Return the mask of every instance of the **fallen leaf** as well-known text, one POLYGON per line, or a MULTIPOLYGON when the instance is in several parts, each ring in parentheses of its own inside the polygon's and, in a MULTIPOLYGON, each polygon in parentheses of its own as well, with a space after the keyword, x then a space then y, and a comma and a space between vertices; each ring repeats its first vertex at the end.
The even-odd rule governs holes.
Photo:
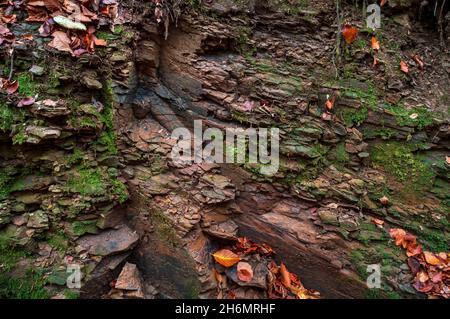
POLYGON ((424 68, 424 63, 418 54, 414 54, 412 57, 412 58, 416 63, 419 68, 419 69, 423 70, 424 68))
POLYGON ((18 90, 19 86, 19 82, 15 80, 16 81, 9 82, 6 86, 6 91, 8 94, 12 94, 16 92, 18 90))
POLYGON ((341 32, 347 44, 351 44, 356 38, 358 33, 358 29, 356 27, 352 26, 349 24, 345 24, 341 32))
POLYGON ((387 205, 389 202, 389 198, 386 196, 384 196, 379 199, 379 200, 382 205, 387 205))
POLYGON ((409 257, 411 257, 419 255, 423 252, 422 247, 423 246, 415 244, 411 244, 407 246, 407 250, 406 255, 409 257))
POLYGON ((6 24, 11 23, 15 23, 16 21, 16 15, 14 14, 10 15, 5 15, 1 16, 1 20, 6 24))
POLYGON ((422 271, 420 272, 416 275, 416 277, 421 283, 423 283, 429 280, 429 277, 426 272, 422 271))
POLYGON ((244 282, 249 282, 252 280, 253 276, 253 270, 250 264, 246 262, 239 262, 237 265, 237 275, 239 279, 240 280, 244 282))
POLYGON ((287 288, 290 288, 291 286, 291 281, 290 274, 285 265, 283 264, 285 263, 281 263, 280 267, 281 281, 283 285, 287 288))
POLYGON ((86 25, 80 22, 76 22, 66 17, 62 16, 57 16, 53 17, 53 19, 58 25, 62 26, 67 29, 69 29, 85 31, 87 30, 86 25))
POLYGON ((431 281, 434 283, 438 283, 442 281, 442 272, 438 272, 434 274, 433 274, 431 278, 431 281))
POLYGON ((325 104, 327 111, 332 111, 332 110, 334 107, 335 102, 336 98, 334 96, 330 99, 328 98, 325 104))
POLYGON ((375 38, 377 37, 372 37, 371 39, 371 43, 372 49, 377 51, 381 48, 380 47, 379 41, 375 38))
POLYGON ((214 253, 213 256, 216 262, 227 268, 232 266, 240 261, 240 257, 238 255, 227 249, 223 249, 214 253))
POLYGON ((35 98, 33 97, 27 97, 23 99, 22 99, 18 102, 17 107, 29 106, 30 105, 34 104, 35 100, 35 98))
POLYGON ((426 251, 423 252, 425 260, 428 264, 435 266, 440 264, 441 263, 440 259, 436 257, 433 253, 426 251))
POLYGON ((419 272, 420 268, 420 263, 417 259, 413 257, 409 257, 407 261, 407 263, 413 275, 415 275, 419 272))
POLYGON ((450 165, 450 156, 446 156, 446 163, 450 165))
POLYGON ((405 235, 406 237, 406 233, 403 229, 397 228, 392 228, 394 229, 390 229, 389 234, 390 232, 390 237, 394 239, 395 241, 396 246, 398 246, 402 245, 405 235))
POLYGON ((68 52, 72 53, 72 50, 70 46, 71 41, 70 39, 65 32, 61 31, 56 31, 52 33, 53 39, 48 45, 50 45, 49 46, 56 49, 60 51, 68 52))
POLYGON ((409 68, 406 62, 402 60, 401 62, 400 60, 400 67, 401 71, 407 74, 408 72, 409 74, 409 68))
POLYGON ((414 113, 410 115, 409 118, 413 119, 417 119, 419 115, 416 113, 414 113))
POLYGON ((389 0, 381 0, 380 3, 380 5, 381 7, 385 5, 388 1, 389 0))
POLYGON ((383 220, 375 218, 372 218, 372 222, 378 226, 383 226, 385 222, 383 220))

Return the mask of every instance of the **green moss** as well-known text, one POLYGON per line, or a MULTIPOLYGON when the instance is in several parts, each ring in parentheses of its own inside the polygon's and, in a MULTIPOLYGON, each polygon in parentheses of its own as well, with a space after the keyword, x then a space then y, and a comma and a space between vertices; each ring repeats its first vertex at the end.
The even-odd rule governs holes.
POLYGON ((67 299, 79 299, 80 296, 79 292, 74 291, 69 289, 65 289, 63 293, 66 300, 67 299))
POLYGON ((349 154, 346 152, 345 147, 345 143, 341 143, 336 146, 336 159, 339 163, 344 164, 348 162, 349 162, 350 158, 349 154))
POLYGON ((19 90, 18 88, 19 93, 25 96, 34 96, 36 93, 36 85, 34 82, 30 73, 20 73, 17 78, 17 80, 19 83, 19 90))
POLYGON ((110 130, 101 133, 99 137, 94 143, 95 145, 99 145, 106 149, 105 150, 106 154, 111 155, 116 155, 118 152, 116 144, 116 137, 114 131, 110 130))
POLYGON ((403 105, 399 104, 394 105, 390 104, 383 107, 390 112, 395 116, 397 123, 401 126, 411 126, 416 127, 421 130, 433 124, 433 113, 428 110, 424 107, 415 107, 411 109, 406 109, 403 105))
POLYGON ((0 235, 0 266, 1 264, 0 270, 4 272, 10 271, 16 264, 20 259, 29 255, 29 252, 24 248, 18 245, 17 240, 7 232, 2 232, 0 235))
POLYGON ((80 167, 72 173, 67 182, 67 186, 70 192, 80 193, 82 195, 101 195, 105 193, 105 187, 100 170, 99 169, 80 167))
POLYGON ((33 270, 29 269, 23 278, 16 278, 12 277, 7 274, 0 274, 0 298, 5 299, 46 299, 50 297, 48 292, 44 287, 46 280, 41 269, 37 269, 33 270))
POLYGON ((47 243, 51 246, 57 250, 61 252, 65 252, 67 249, 68 244, 68 240, 65 235, 64 233, 56 233, 58 234, 54 234, 48 235, 47 239, 47 243))
POLYGON ((13 172, 14 171, 9 168, 1 168, 0 171, 0 200, 7 198, 11 191, 11 185, 13 181, 13 172))
POLYGON ((113 188, 113 194, 115 194, 118 200, 121 204, 125 202, 128 198, 128 192, 126 187, 124 183, 123 184, 120 180, 114 179, 110 181, 112 182, 113 188))
POLYGON ((13 110, 5 104, 0 104, 0 130, 5 132, 11 130, 11 127, 14 122, 15 117, 14 116, 13 110))
POLYGON ((75 236, 81 236, 87 233, 94 234, 98 232, 98 230, 96 226, 97 222, 97 220, 90 220, 88 221, 76 221, 72 223, 71 228, 72 226, 72 231, 75 236))
POLYGON ((383 128, 376 129, 370 130, 367 129, 363 130, 364 139, 365 138, 369 139, 373 138, 377 138, 377 137, 381 138, 385 140, 391 139, 391 138, 396 136, 396 131, 392 129, 383 127, 383 128))
POLYGON ((372 160, 375 165, 381 167, 390 175, 396 178, 400 182, 405 183, 405 188, 411 190, 419 192, 432 187, 434 180, 435 174, 431 167, 421 161, 412 153, 408 147, 403 144, 395 142, 387 142, 372 147, 370 151, 372 160))
POLYGON ((403 226, 408 230, 412 232, 417 235, 418 241, 423 245, 425 249, 434 252, 447 252, 449 249, 448 243, 450 238, 448 232, 444 229, 445 230, 434 229, 424 226, 424 221, 411 221, 403 226))
POLYGON ((85 153, 81 150, 78 148, 74 148, 73 151, 73 153, 68 157, 67 162, 71 165, 78 164, 82 162, 85 158, 85 153))
POLYGON ((0 131, 6 132, 11 130, 13 124, 23 121, 24 117, 24 111, 20 109, 14 108, 0 102, 0 131))
POLYGON ((367 118, 368 114, 368 110, 366 107, 362 107, 358 109, 348 109, 350 108, 343 109, 339 112, 344 122, 347 126, 361 125, 367 118))

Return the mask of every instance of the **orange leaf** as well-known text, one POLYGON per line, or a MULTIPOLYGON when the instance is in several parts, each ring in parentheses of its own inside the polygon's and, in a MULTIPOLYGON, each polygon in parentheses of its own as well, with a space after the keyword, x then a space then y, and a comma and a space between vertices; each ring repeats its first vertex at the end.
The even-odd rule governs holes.
POLYGON ((222 249, 214 253, 213 256, 216 262, 224 266, 225 267, 230 267, 240 261, 240 257, 236 254, 231 251, 226 249, 222 249))
POLYGON ((419 69, 423 70, 424 66, 424 63, 418 54, 414 54, 412 57, 412 58, 416 63, 418 65, 419 69))
POLYGON ((237 265, 237 275, 239 279, 240 280, 244 282, 249 282, 252 280, 253 276, 253 270, 250 264, 246 262, 239 262, 237 265))
POLYGON ((342 30, 342 34, 347 44, 351 44, 356 38, 358 33, 358 29, 356 27, 352 26, 349 24, 345 24, 342 30))
POLYGON ((283 264, 285 263, 281 263, 280 267, 281 279, 282 284, 287 288, 290 288, 291 284, 291 281, 290 274, 285 265, 283 264))
POLYGON ((371 40, 371 45, 373 50, 378 50, 380 49, 380 45, 378 39, 377 41, 376 37, 372 37, 371 40))
POLYGON ((386 4, 388 0, 381 0, 380 5, 381 7, 385 5, 386 4))
POLYGON ((426 251, 424 253, 425 260, 428 264, 433 265, 439 265, 441 262, 433 253, 426 251))
POLYGON ((398 246, 402 245, 406 232, 402 229, 396 228, 394 229, 390 229, 390 236, 395 240, 395 244, 398 246))
POLYGON ((401 71, 407 74, 408 72, 409 74, 409 68, 406 62, 402 60, 400 63, 400 67, 401 71))

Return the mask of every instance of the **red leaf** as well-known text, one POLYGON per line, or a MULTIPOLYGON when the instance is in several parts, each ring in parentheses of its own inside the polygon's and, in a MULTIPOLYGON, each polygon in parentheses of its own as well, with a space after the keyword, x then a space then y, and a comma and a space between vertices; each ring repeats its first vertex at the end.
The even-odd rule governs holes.
POLYGON ((352 26, 349 24, 345 24, 342 30, 342 34, 347 44, 351 44, 356 38, 358 33, 358 29, 356 27, 352 26))

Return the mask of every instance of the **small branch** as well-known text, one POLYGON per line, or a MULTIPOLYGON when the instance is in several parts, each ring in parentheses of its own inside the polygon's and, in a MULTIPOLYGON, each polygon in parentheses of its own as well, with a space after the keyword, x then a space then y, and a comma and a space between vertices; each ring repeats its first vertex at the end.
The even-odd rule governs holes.
POLYGON ((439 15, 438 22, 440 37, 441 45, 444 46, 445 46, 444 34, 443 25, 444 27, 443 16, 444 9, 446 2, 446 0, 443 0, 443 2, 441 6, 439 15))
POLYGON ((8 82, 10 82, 12 78, 13 73, 14 57, 14 49, 11 49, 11 53, 10 66, 10 70, 8 78, 8 82))

